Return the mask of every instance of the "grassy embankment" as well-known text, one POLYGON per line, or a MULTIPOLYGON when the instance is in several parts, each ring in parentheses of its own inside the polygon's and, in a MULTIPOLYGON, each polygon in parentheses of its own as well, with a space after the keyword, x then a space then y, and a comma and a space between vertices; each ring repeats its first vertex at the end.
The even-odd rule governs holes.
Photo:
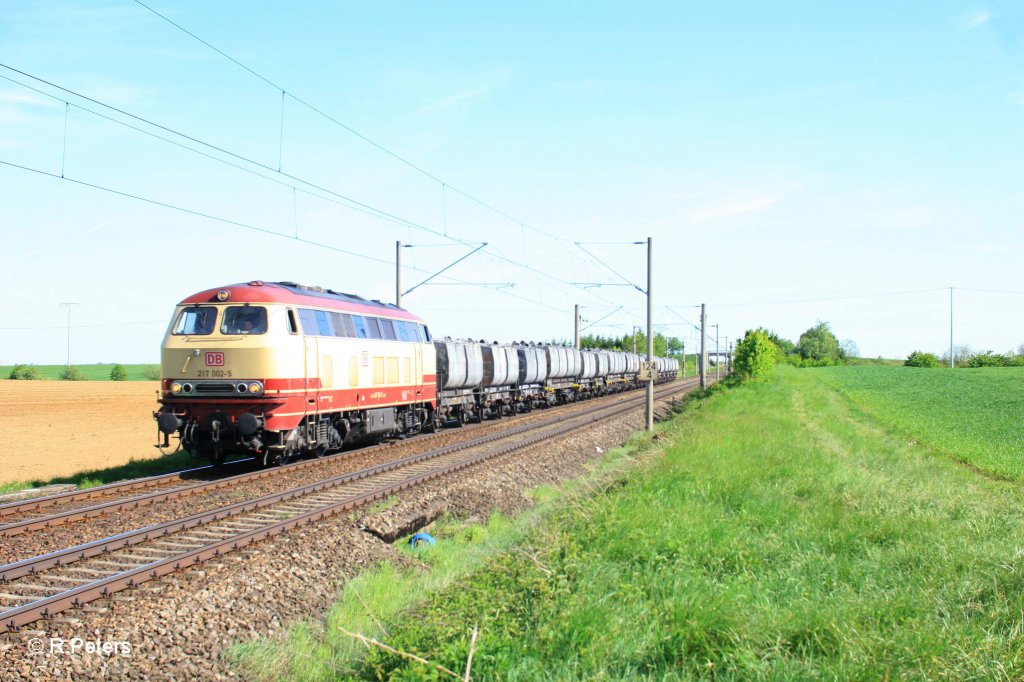
MULTIPOLYGON (((110 373, 115 363, 105 364, 93 364, 73 365, 83 374, 83 380, 98 381, 110 381, 110 373)), ((126 364, 122 365, 127 372, 129 381, 136 381, 153 380, 150 375, 158 377, 159 373, 159 364, 126 364)), ((29 365, 40 373, 42 379, 49 380, 58 380, 66 365, 29 365)), ((0 379, 7 379, 13 369, 13 365, 0 365, 0 379)))
POLYGON ((479 555, 447 580, 385 568, 352 582, 322 630, 297 627, 287 647, 251 646, 236 651, 248 675, 286 679, 434 679, 435 669, 377 649, 365 652, 340 630, 358 631, 462 673, 473 627, 480 628, 473 661, 473 679, 884 679, 888 678, 1017 679, 1024 673, 1024 490, 1020 473, 988 454, 962 426, 1001 413, 984 439, 999 452, 1019 448, 1024 429, 1018 416, 1003 422, 1019 405, 1022 370, 980 371, 975 375, 884 368, 796 370, 781 367, 775 382, 747 386, 719 395, 665 429, 664 457, 651 458, 618 485, 567 498, 541 522, 525 527, 526 536, 486 547, 466 541, 466 533, 488 534, 488 529, 462 530, 426 554, 428 566, 454 565, 469 551, 479 555), (430 600, 398 612, 420 592, 430 592, 430 600), (859 402, 854 403, 832 387, 840 386, 859 402), (954 410, 959 419, 943 419, 943 410, 954 410))

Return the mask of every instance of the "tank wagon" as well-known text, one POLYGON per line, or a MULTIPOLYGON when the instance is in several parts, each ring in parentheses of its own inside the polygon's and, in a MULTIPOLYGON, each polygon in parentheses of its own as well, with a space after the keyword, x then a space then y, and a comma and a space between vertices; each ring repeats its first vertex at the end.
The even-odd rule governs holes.
MULTIPOLYGON (((200 292, 183 300, 175 310, 162 345, 161 407, 154 415, 165 446, 175 434, 182 445, 220 464, 229 453, 254 453, 266 465, 285 463, 296 456, 319 456, 353 442, 389 436, 403 436, 439 427, 501 417, 639 387, 640 355, 530 343, 502 344, 463 340, 433 340, 425 322, 403 308, 349 294, 287 282, 270 283, 258 280, 200 292)), ((657 381, 670 381, 678 375, 678 360, 657 357, 657 381)))

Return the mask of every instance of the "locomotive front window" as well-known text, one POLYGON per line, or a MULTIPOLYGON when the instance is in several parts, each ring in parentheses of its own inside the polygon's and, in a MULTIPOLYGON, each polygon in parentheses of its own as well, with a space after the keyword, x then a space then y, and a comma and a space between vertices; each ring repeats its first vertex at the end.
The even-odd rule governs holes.
POLYGON ((212 306, 196 306, 182 310, 173 329, 173 335, 208 335, 212 333, 215 327, 217 314, 217 309, 212 306))
POLYGON ((221 333, 228 335, 242 334, 246 335, 263 334, 267 332, 267 313, 266 308, 257 306, 231 306, 226 308, 221 328, 221 333))

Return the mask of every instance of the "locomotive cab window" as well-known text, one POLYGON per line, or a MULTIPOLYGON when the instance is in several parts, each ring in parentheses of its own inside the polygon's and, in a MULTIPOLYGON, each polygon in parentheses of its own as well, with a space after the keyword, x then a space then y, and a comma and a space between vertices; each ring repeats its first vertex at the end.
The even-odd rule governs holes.
POLYGON ((173 328, 173 335, 208 335, 212 333, 216 324, 217 310, 214 306, 194 306, 182 310, 173 328))
POLYGON ((267 330, 267 313, 266 308, 257 306, 231 306, 226 308, 220 332, 227 335, 244 334, 242 335, 264 334, 267 330))

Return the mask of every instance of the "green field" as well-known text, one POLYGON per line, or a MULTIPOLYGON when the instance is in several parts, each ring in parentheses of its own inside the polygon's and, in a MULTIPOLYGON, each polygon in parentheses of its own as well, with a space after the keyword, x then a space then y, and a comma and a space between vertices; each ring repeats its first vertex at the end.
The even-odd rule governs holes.
POLYGON ((833 367, 810 370, 848 397, 865 412, 892 428, 915 438, 942 454, 961 460, 993 474, 1016 481, 1024 481, 1024 368, 926 369, 903 367, 833 367))
MULTIPOLYGON (((85 380, 100 381, 109 381, 111 370, 116 363, 102 363, 94 364, 74 365, 77 369, 81 371, 85 380)), ((159 364, 127 364, 123 365, 128 374, 129 381, 153 380, 145 376, 147 372, 159 372, 159 364)), ((52 380, 58 380, 66 365, 28 365, 37 369, 43 379, 52 380)), ((0 379, 7 379, 13 369, 13 365, 0 365, 0 379)))
MULTIPOLYGON (((962 464, 984 450, 962 426, 998 404, 1012 411, 1017 373, 926 371, 920 374, 884 367, 801 370, 779 367, 775 380, 718 393, 666 427, 659 454, 616 483, 570 498, 479 567, 438 583, 433 571, 400 572, 388 566, 353 583, 326 624, 295 628, 286 646, 260 645, 236 649, 236 662, 248 677, 279 679, 445 679, 433 665, 463 672, 473 627, 480 629, 473 660, 474 680, 1021 679, 1024 670, 1024 486, 962 464), (359 632, 430 661, 428 666, 377 648, 358 647, 341 629, 359 632), (951 406, 962 419, 932 414, 951 406)), ((468 531, 442 527, 426 565, 458 564, 468 531)), ((998 443, 1007 444, 1020 436, 1019 415, 1009 425, 993 419, 998 443)))

